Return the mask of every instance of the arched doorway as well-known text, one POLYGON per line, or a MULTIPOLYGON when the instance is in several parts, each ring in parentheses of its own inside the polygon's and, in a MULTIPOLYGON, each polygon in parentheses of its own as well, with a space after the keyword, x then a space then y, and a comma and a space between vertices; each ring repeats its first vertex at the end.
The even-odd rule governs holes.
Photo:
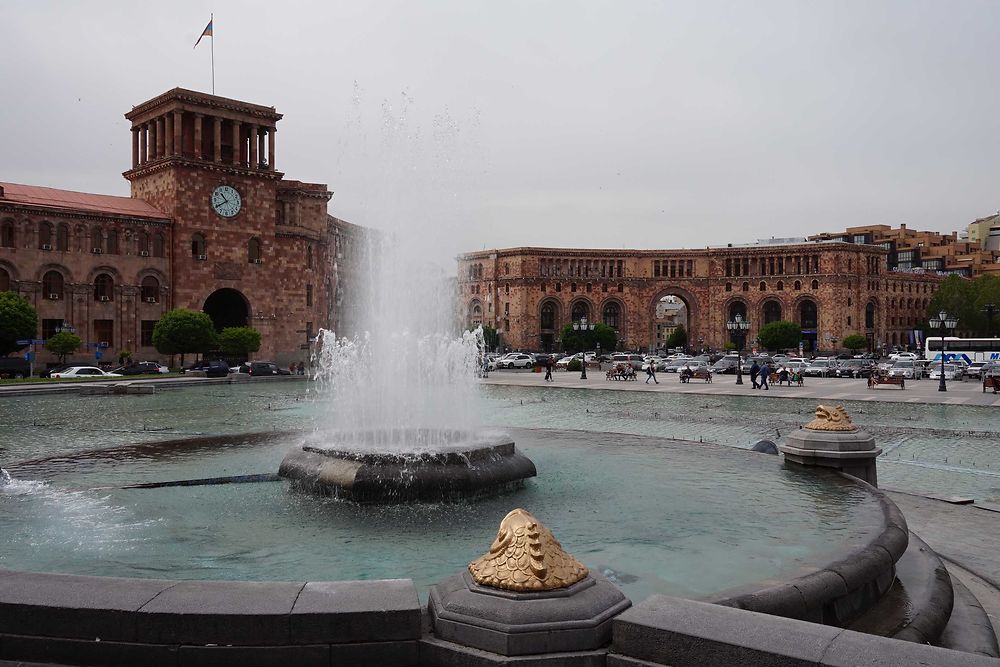
MULTIPOLYGON (((746 302, 739 300, 734 300, 729 305, 727 309, 727 316, 725 324, 731 321, 735 321, 738 315, 744 321, 748 321, 748 307, 746 302)), ((736 331, 730 331, 727 326, 726 331, 727 340, 733 344, 738 351, 740 349, 741 341, 736 331)))
POLYGON ((655 338, 653 347, 657 350, 667 350, 668 342, 677 330, 682 329, 689 337, 691 332, 688 307, 686 301, 676 294, 668 294, 663 296, 656 302, 654 310, 655 338))
POLYGON ((582 300, 578 300, 572 304, 571 313, 571 321, 576 322, 585 319, 592 321, 590 304, 586 301, 582 300))
POLYGON ((217 331, 230 327, 244 327, 249 325, 250 313, 249 304, 245 296, 239 291, 229 288, 224 288, 215 291, 207 298, 203 307, 203 311, 210 316, 217 331))
POLYGON ((764 302, 762 309, 762 323, 763 325, 782 320, 782 306, 780 302, 772 299, 764 302))
POLYGON ((550 352, 554 350, 556 345, 556 338, 560 321, 559 304, 555 301, 549 300, 541 303, 540 314, 540 340, 543 352, 550 352))
POLYGON ((818 311, 816 303, 810 299, 805 299, 799 304, 798 311, 802 337, 802 343, 803 351, 808 352, 816 351, 818 317, 818 311))

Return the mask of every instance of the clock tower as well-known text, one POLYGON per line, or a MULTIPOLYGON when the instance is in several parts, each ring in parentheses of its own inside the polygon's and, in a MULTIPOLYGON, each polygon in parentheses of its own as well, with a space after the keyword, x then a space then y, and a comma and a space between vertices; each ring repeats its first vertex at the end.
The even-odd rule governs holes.
POLYGON ((132 122, 132 168, 123 174, 131 183, 132 197, 146 201, 172 218, 169 246, 169 307, 206 311, 219 329, 229 326, 251 326, 261 331, 262 349, 252 357, 284 365, 304 359, 306 353, 300 349, 308 334, 329 325, 329 223, 326 208, 332 194, 325 185, 286 180, 275 168, 275 127, 282 116, 273 108, 177 88, 134 107, 125 117, 132 122))

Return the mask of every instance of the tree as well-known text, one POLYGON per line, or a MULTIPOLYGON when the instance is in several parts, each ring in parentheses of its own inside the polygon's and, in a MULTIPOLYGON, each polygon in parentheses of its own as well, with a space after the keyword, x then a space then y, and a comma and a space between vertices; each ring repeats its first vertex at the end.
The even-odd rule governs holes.
POLYGON ((1 292, 0 297, 0 356, 6 356, 25 347, 16 343, 17 340, 34 338, 37 332, 38 322, 37 312, 26 299, 13 292, 1 292))
POLYGON ((81 338, 73 333, 65 331, 55 334, 46 341, 45 348, 51 353, 57 355, 61 364, 65 364, 66 359, 66 355, 71 353, 78 349, 82 344, 81 338))
POLYGON ((669 335, 664 345, 669 349, 682 348, 686 347, 688 341, 688 337, 685 329, 683 325, 678 325, 669 335))
POLYGON ((563 350, 570 353, 574 353, 582 351, 594 351, 599 343, 602 350, 609 352, 615 350, 617 346, 617 333, 615 329, 602 323, 597 323, 592 330, 580 331, 574 330, 572 324, 567 324, 560 333, 563 350))
POLYGON ((247 357, 249 353, 259 351, 261 342, 261 336, 259 331, 251 327, 229 327, 223 329, 218 337, 218 344, 221 350, 228 355, 239 357, 247 357))
POLYGON ((854 334, 846 336, 842 342, 842 346, 846 349, 856 352, 867 347, 868 343, 867 339, 863 336, 859 334, 854 334))
MULTIPOLYGON (((943 310, 958 319, 957 335, 963 333, 986 336, 990 334, 990 319, 983 306, 990 303, 1000 307, 1000 277, 989 275, 983 275, 974 280, 970 280, 953 275, 942 281, 928 307, 928 318, 935 317, 943 310)), ((929 335, 940 336, 940 330, 935 331, 931 330, 929 335)), ((996 325, 991 333, 996 334, 996 325)))
POLYGON ((788 321, 780 320, 764 325, 759 331, 757 337, 763 349, 777 351, 797 347, 801 339, 801 328, 799 324, 788 321))
POLYGON ((206 313, 184 309, 175 309, 163 315, 154 327, 152 341, 155 348, 162 354, 180 354, 182 367, 184 363, 184 354, 189 353, 200 353, 216 345, 216 335, 211 318, 206 313))

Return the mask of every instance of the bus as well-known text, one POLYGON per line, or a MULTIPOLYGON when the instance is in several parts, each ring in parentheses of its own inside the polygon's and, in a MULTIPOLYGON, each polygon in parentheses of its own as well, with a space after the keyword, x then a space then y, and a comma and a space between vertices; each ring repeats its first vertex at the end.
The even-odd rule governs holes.
MULTIPOLYGON (((1000 360, 1000 338, 972 338, 944 337, 945 361, 957 359, 963 360, 968 364, 977 361, 983 361, 1000 360)), ((940 361, 942 352, 942 337, 927 337, 925 340, 924 359, 931 361, 940 361)))

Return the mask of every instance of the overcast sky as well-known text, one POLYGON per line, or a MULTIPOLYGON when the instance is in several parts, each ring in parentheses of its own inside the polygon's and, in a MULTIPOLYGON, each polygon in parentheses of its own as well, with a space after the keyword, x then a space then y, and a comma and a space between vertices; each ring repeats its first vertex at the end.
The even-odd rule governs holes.
POLYGON ((0 28, 0 180, 127 196, 131 148, 125 111, 175 86, 211 92, 210 42, 191 48, 214 11, 216 94, 276 107, 284 115, 277 134, 277 167, 289 178, 327 184, 335 193, 329 213, 361 225, 414 230, 442 258, 464 250, 521 245, 661 248, 701 246, 807 234, 876 222, 949 232, 1000 208, 997 141, 1000 136, 1000 60, 996 53, 1000 6, 998 2, 585 2, 438 0, 292 2, 59 2, 5 1, 0 28))

